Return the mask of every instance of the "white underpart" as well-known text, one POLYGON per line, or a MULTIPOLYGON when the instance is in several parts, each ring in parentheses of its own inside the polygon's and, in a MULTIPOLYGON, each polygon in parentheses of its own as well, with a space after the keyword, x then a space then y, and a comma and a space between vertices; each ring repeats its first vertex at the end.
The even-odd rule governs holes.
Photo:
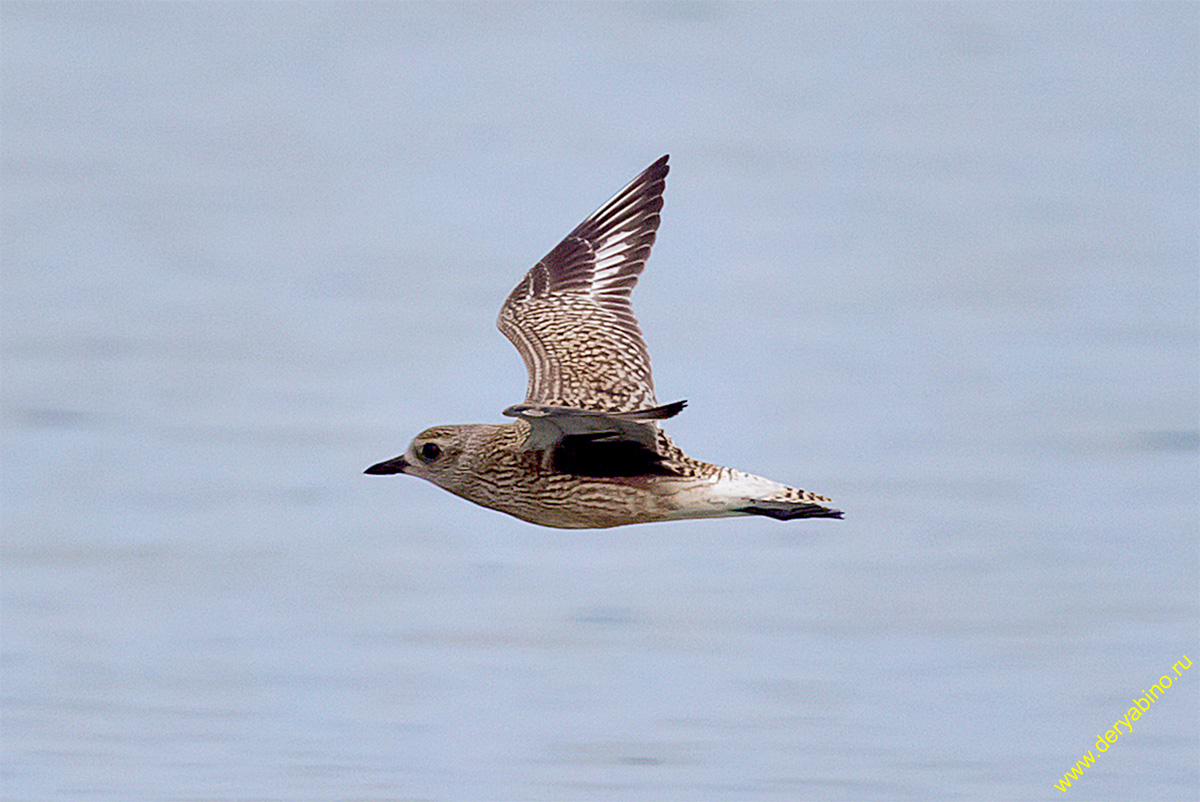
POLYGON ((789 491, 788 486, 763 477, 727 468, 720 476, 704 479, 690 479, 679 483, 672 495, 672 500, 678 507, 677 512, 669 517, 681 519, 694 518, 725 517, 744 514, 735 511, 754 501, 766 501, 789 491))

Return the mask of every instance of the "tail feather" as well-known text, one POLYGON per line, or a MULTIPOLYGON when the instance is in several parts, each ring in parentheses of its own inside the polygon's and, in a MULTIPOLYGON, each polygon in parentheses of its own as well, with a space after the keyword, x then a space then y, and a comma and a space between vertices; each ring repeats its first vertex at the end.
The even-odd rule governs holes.
POLYGON ((734 508, 733 512, 771 517, 780 520, 790 520, 804 518, 827 518, 842 519, 844 514, 841 510, 825 507, 815 503, 771 500, 756 500, 742 507, 734 508))

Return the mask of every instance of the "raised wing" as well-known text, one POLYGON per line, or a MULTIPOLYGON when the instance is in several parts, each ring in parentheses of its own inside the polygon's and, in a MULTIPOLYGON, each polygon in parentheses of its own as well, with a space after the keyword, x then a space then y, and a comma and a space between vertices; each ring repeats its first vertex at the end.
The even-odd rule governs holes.
POLYGON ((645 409, 656 405, 649 355, 630 303, 630 294, 648 258, 660 220, 669 156, 663 156, 575 229, 528 272, 503 305, 496 325, 518 349, 528 370, 527 404, 618 412, 645 409))

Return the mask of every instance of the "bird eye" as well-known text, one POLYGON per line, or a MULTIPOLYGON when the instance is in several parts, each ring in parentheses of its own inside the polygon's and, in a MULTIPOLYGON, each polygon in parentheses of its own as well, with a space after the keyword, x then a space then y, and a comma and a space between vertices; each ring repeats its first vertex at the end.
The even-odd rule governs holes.
POLYGON ((431 461, 435 460, 441 455, 441 450, 437 444, 433 443, 427 443, 421 446, 420 455, 424 460, 431 461))

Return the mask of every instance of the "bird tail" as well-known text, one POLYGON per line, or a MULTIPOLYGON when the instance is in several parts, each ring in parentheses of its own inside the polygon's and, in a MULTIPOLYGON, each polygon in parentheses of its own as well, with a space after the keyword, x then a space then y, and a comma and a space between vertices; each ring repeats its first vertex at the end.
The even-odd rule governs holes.
POLYGON ((786 521, 804 518, 843 518, 843 512, 832 507, 830 498, 735 469, 701 461, 687 456, 663 432, 659 431, 657 452, 666 457, 664 466, 675 469, 678 477, 671 482, 676 491, 670 495, 677 509, 667 517, 675 519, 723 517, 742 515, 758 515, 786 521))
POLYGON ((733 512, 752 515, 761 515, 784 521, 805 518, 826 518, 843 519, 843 511, 816 503, 784 500, 756 500, 744 506, 733 508, 733 512))
POLYGON ((741 474, 742 481, 733 483, 731 490, 740 491, 744 494, 740 500, 734 498, 728 509, 736 514, 759 515, 785 521, 806 518, 843 518, 843 512, 830 506, 832 499, 816 493, 789 486, 756 476, 741 474))
POLYGON ((704 488, 702 498, 709 503, 716 502, 721 510, 720 515, 759 515, 785 521, 806 518, 843 518, 843 512, 831 506, 832 499, 816 493, 792 487, 758 476, 727 468, 716 468, 722 475, 721 480, 704 488))

